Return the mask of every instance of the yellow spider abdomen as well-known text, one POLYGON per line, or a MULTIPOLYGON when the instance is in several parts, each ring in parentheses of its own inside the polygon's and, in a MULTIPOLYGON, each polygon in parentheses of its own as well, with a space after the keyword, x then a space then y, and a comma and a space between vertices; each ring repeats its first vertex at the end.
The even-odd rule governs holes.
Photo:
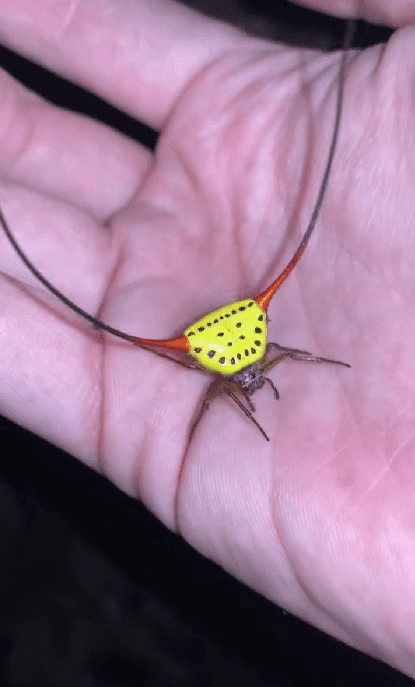
POLYGON ((189 354, 196 359, 200 366, 210 371, 229 376, 260 360, 265 354, 267 335, 266 314, 251 298, 241 301, 235 302, 220 308, 204 316, 187 329, 184 334, 188 339, 190 346, 189 354))

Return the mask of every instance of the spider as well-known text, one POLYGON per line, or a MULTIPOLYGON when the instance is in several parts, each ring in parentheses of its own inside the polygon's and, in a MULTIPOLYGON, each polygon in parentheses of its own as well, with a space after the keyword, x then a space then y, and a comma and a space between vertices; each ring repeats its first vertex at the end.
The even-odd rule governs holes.
POLYGON ((189 442, 210 402, 219 395, 227 395, 235 402, 249 420, 254 423, 268 442, 269 437, 253 415, 255 408, 250 396, 267 382, 277 400, 280 393, 266 373, 285 358, 302 361, 333 364, 351 367, 347 363, 314 355, 307 351, 285 347, 273 342, 267 342, 267 309, 273 296, 298 263, 308 243, 317 221, 327 187, 340 128, 347 49, 350 43, 352 30, 348 22, 340 66, 335 121, 326 166, 316 202, 308 226, 298 247, 293 256, 279 276, 263 291, 255 297, 231 303, 205 315, 188 327, 182 335, 168 339, 150 339, 133 336, 112 327, 89 314, 60 292, 33 264, 17 242, 9 227, 2 210, 0 208, 0 223, 10 243, 31 272, 48 290, 79 315, 98 328, 188 368, 203 370, 213 373, 214 377, 190 429, 189 442), (186 353, 186 357, 182 361, 159 350, 186 353))

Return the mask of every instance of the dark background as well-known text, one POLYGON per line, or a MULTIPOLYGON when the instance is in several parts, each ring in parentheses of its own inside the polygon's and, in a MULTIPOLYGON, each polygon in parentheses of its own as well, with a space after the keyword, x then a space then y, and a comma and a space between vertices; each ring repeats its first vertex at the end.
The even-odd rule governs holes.
MULTIPOLYGON (((298 686, 414 685, 412 680, 323 634, 275 606, 236 581, 167 530, 138 503, 125 496, 104 479, 59 450, 0 417, 0 437, 3 447, 0 476, 0 679, 3 684, 22 687, 105 687, 122 685, 169 686, 243 684, 261 687, 298 686)), ((341 46, 344 23, 277 0, 273 3, 262 0, 189 0, 189 5, 243 27, 256 34, 301 45, 313 45, 327 49, 341 46)), ((153 147, 156 134, 87 92, 63 81, 0 46, 0 64, 33 89, 58 104, 96 117, 153 147)), ((363 46, 388 39, 388 30, 359 23, 355 44, 363 46)))

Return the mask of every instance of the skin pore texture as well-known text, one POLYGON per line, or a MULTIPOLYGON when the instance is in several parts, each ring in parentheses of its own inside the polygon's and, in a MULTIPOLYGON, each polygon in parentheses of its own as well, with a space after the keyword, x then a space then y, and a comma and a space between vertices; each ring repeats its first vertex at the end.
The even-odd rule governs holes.
MULTIPOLYGON (((414 117, 415 35, 413 2, 365 2, 314 2, 312 6, 345 16, 356 15, 400 27, 386 44, 355 52, 347 70, 343 118, 336 158, 318 226, 303 259, 269 306, 269 340, 349 361, 353 368, 341 375, 335 365, 317 367, 287 360, 270 373, 282 396, 277 405, 268 387, 255 394, 257 412, 271 436, 267 443, 226 399, 217 399, 203 419, 187 452, 186 441, 191 421, 209 378, 94 331, 39 286, 1 235, 0 240, 0 411, 68 451, 147 505, 167 526, 179 532, 194 547, 265 596, 331 634, 415 677, 415 592, 412 580, 415 561, 414 381, 413 248, 415 122, 414 117)), ((3 0, 0 7, 0 40, 4 44, 94 92, 162 133, 155 155, 103 125, 47 103, 2 72, 0 76, 1 204, 20 243, 39 269, 82 308, 118 328, 140 336, 169 337, 179 333, 206 312, 265 288, 289 259, 307 223, 322 176, 332 128, 339 56, 266 42, 164 0, 86 0, 82 2, 3 0)))

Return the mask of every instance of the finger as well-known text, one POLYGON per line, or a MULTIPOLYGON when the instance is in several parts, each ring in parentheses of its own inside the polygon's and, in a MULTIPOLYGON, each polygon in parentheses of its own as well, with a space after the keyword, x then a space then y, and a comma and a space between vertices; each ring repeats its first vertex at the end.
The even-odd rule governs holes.
POLYGON ((403 26, 413 24, 415 20, 415 3, 411 0, 292 0, 296 3, 325 13, 338 16, 344 18, 354 18, 361 19, 381 25, 394 27, 398 28, 403 26))
POLYGON ((0 339, 0 413, 79 457, 91 466, 96 466, 97 424, 94 409, 98 408, 97 391, 99 375, 100 345, 85 334, 69 328, 64 320, 54 315, 53 310, 46 311, 12 281, 2 280, 0 292, 0 302, 2 335, 0 339), (87 431, 80 431, 87 426, 87 431))
POLYGON ((207 18, 179 4, 164 0, 87 0, 81 2, 64 2, 57 0, 3 0, 0 9, 0 39, 2 43, 89 89, 155 128, 160 128, 177 97, 196 74, 225 50, 248 39, 239 30, 207 18))
MULTIPOLYGON (((171 524, 171 500, 168 493, 177 482, 177 473, 195 397, 189 394, 174 411, 162 392, 172 364, 127 343, 105 337, 72 312, 41 286, 0 234, 0 313, 0 412, 66 450, 96 469, 101 469, 129 494, 136 494, 137 466, 143 455, 156 444, 153 457, 161 456, 160 470, 156 471, 158 484, 165 484, 155 499, 159 512, 169 511, 171 524), (170 451, 170 461, 166 461, 166 452, 162 448, 165 443, 170 451), (151 433, 150 446, 146 441, 146 433, 151 433)), ((107 299, 109 284, 120 261, 111 237, 84 213, 53 200, 47 201, 36 194, 9 187, 1 188, 1 198, 10 227, 18 226, 16 237, 44 275, 88 312, 100 316, 100 308, 107 299)), ((146 495, 154 502, 148 482, 144 477, 146 495)), ((135 307, 129 310, 137 327, 137 312, 135 307)))
MULTIPOLYGON (((63 309, 60 303, 46 292, 33 277, 7 243, 3 234, 1 238, 0 285, 0 325, 2 333, 0 340, 0 412, 77 455, 76 450, 89 463, 96 447, 96 432, 93 427, 80 439, 80 427, 90 424, 94 397, 98 392, 97 374, 99 365, 100 340, 91 336, 90 331, 63 309)), ((101 301, 105 292, 105 285, 113 260, 110 241, 98 225, 83 212, 69 207, 53 199, 48 201, 36 194, 7 185, 1 188, 1 200, 7 220, 26 250, 47 276, 92 312, 101 301)))
POLYGON ((68 112, 50 104, 24 87, 4 72, 0 71, 0 173, 13 182, 56 197, 86 209, 98 219, 104 220, 132 196, 152 161, 152 155, 148 150, 105 126, 78 114, 68 112))

